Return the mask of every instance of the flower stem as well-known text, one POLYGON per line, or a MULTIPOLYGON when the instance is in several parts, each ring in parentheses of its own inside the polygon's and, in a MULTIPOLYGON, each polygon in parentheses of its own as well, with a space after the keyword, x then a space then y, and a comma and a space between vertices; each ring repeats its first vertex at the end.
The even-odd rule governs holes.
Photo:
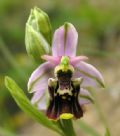
POLYGON ((64 119, 59 121, 60 123, 61 128, 63 131, 65 135, 66 136, 76 136, 73 126, 72 121, 69 119, 65 120, 67 119, 64 119))

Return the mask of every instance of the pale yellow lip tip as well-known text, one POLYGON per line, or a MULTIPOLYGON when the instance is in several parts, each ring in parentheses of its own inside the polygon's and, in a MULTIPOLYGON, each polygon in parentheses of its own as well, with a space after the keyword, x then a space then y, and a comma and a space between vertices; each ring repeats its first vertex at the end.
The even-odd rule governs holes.
POLYGON ((73 118, 73 114, 69 113, 64 113, 60 115, 60 119, 69 119, 73 118))

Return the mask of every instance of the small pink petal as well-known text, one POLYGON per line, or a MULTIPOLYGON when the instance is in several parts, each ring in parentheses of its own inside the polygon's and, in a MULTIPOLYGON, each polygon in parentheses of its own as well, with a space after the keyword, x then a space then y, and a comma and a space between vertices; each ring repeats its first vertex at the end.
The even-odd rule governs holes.
POLYGON ((91 97, 92 99, 92 97, 88 90, 81 88, 80 90, 80 94, 78 100, 81 106, 82 105, 83 105, 91 103, 91 100, 90 100, 86 98, 80 97, 80 95, 82 95, 86 97, 91 97))
POLYGON ((60 62, 61 57, 55 57, 47 55, 43 55, 42 57, 41 55, 41 58, 47 61, 52 63, 53 64, 58 65, 60 62))
POLYGON ((41 64, 31 75, 28 82, 28 90, 30 93, 38 91, 41 87, 44 88, 48 87, 47 86, 48 77, 49 78, 54 76, 54 74, 53 73, 55 65, 52 64, 48 62, 41 64))
MULTIPOLYGON (((94 82, 94 86, 96 84, 98 84, 103 87, 104 87, 104 80, 100 72, 93 66, 92 65, 82 61, 78 63, 79 64, 74 65, 75 70, 76 74, 75 72, 74 77, 83 77, 83 85, 85 81, 87 83, 88 83, 88 86, 91 84, 89 83, 91 80, 92 84, 91 85, 92 87, 94 82)), ((87 84, 85 85, 87 86, 87 84)))
POLYGON ((84 56, 77 56, 75 57, 70 57, 70 64, 74 65, 73 66, 80 62, 80 61, 84 61, 88 59, 88 57, 84 56))
POLYGON ((76 55, 76 51, 78 36, 78 34, 75 28, 72 24, 68 23, 65 23, 65 24, 55 31, 53 39, 52 50, 53 57, 54 56, 70 56, 72 57, 76 55))

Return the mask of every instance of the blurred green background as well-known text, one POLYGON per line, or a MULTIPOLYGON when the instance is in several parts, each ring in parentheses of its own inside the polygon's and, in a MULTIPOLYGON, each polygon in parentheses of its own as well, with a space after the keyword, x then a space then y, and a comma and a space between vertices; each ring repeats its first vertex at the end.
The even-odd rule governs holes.
MULTIPOLYGON (((53 135, 53 133, 40 126, 33 121, 19 109, 4 85, 4 76, 8 75, 15 79, 15 80, 25 91, 26 95, 28 95, 26 87, 27 82, 29 77, 32 72, 38 65, 27 55, 24 42, 25 32, 25 24, 30 13, 30 9, 36 6, 40 8, 46 12, 49 16, 53 27, 53 31, 65 22, 71 22, 75 26, 79 33, 79 40, 77 54, 86 55, 91 59, 88 61, 98 68, 104 76, 106 84, 106 89, 104 90, 98 91, 97 96, 96 96, 99 103, 100 109, 110 129, 112 136, 119 136, 120 118, 120 77, 120 33, 120 0, 73 0, 28 0, 10 0, 0 0, 0 136, 39 136, 40 132, 45 134, 49 136, 53 135)), ((97 111, 94 106, 91 105, 86 107, 85 114, 83 121, 87 122, 91 127, 95 128, 98 132, 103 133, 103 128, 100 122, 100 118, 97 111)), ((76 130, 80 136, 90 135, 85 133, 83 128, 76 126, 76 130)))

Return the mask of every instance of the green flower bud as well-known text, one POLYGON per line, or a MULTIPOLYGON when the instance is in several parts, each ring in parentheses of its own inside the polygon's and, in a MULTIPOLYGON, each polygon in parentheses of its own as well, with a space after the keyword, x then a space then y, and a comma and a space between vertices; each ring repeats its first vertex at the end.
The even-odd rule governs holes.
POLYGON ((26 48, 27 51, 29 55, 30 55, 36 60, 40 62, 41 57, 39 56, 46 54, 48 54, 50 52, 51 36, 51 29, 52 31, 50 23, 49 18, 46 13, 45 13, 41 10, 37 8, 35 8, 31 10, 31 13, 26 24, 25 40, 26 48))

